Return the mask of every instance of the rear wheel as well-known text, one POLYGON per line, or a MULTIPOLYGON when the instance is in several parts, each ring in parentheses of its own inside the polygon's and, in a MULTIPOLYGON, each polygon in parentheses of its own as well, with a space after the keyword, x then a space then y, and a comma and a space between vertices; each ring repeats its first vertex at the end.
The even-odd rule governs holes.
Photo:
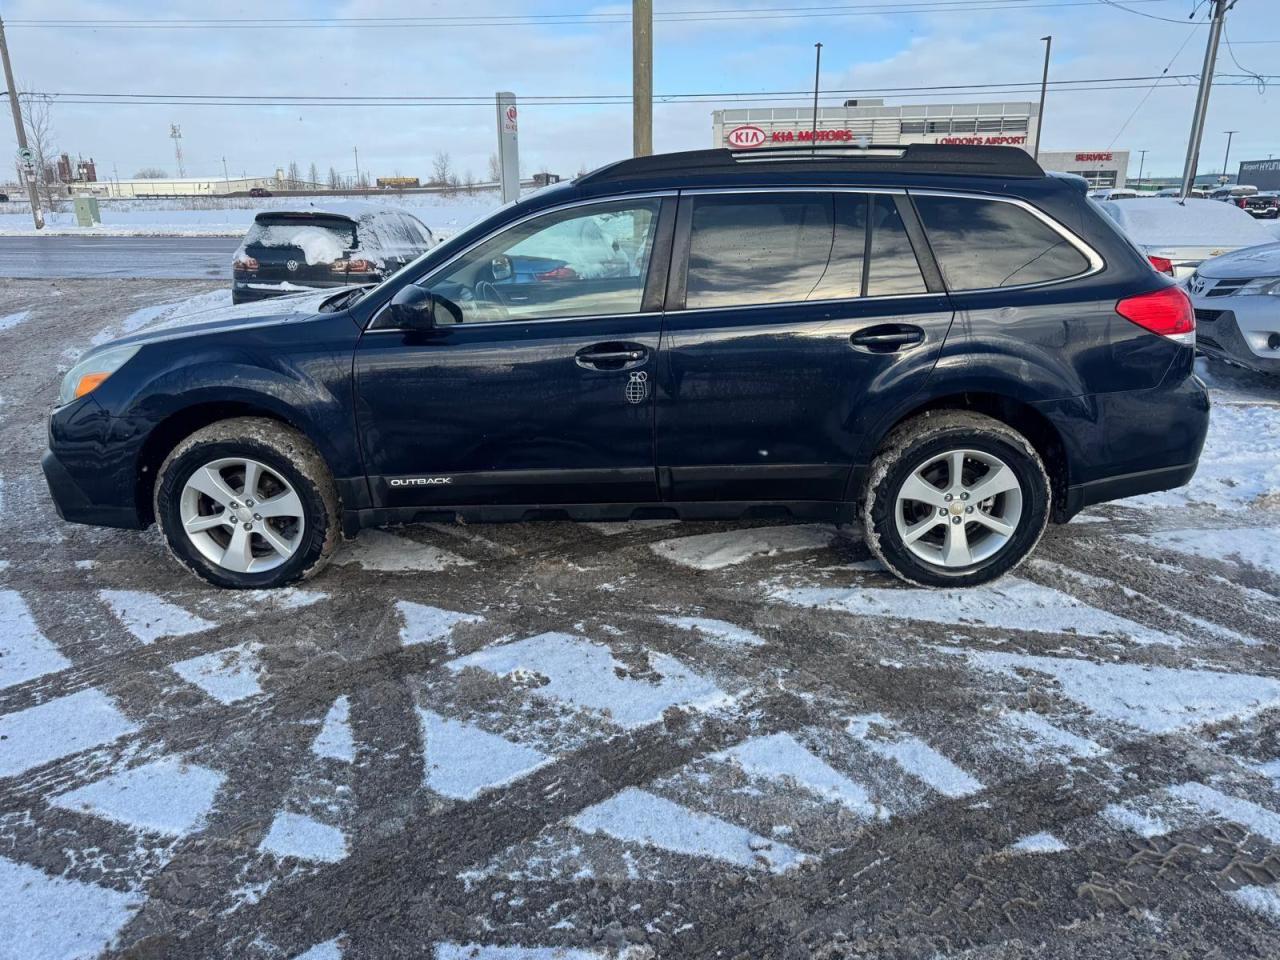
POLYGON ((1018 565, 1038 543, 1048 520, 1051 488, 1042 460, 1028 440, 1006 424, 983 415, 962 411, 933 411, 907 422, 890 436, 873 462, 863 505, 863 517, 868 546, 895 575, 911 583, 933 586, 969 586, 993 581, 1018 565))
POLYGON ((155 516, 173 554, 193 572, 215 585, 234 588, 269 588, 303 580, 318 571, 334 551, 338 528, 338 504, 332 477, 317 451, 303 435, 277 422, 260 418, 240 418, 216 423, 194 433, 175 447, 160 469, 155 494, 155 516))

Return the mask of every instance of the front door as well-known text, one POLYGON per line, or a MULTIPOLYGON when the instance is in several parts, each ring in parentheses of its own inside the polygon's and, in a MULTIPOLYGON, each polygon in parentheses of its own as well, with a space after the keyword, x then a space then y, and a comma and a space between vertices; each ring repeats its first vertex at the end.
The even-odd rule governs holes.
POLYGON ((953 315, 932 258, 915 254, 925 244, 904 194, 804 190, 690 193, 681 197, 657 399, 657 461, 664 498, 673 501, 840 501, 864 435, 884 409, 922 386, 936 361, 953 315))
POLYGON ((658 498, 653 460, 653 384, 661 327, 661 310, 675 201, 649 197, 569 206, 518 221, 417 281, 437 298, 437 329, 424 333, 384 327, 388 313, 380 314, 360 340, 355 359, 358 424, 375 504, 386 508, 475 504, 546 504, 653 501, 658 498))

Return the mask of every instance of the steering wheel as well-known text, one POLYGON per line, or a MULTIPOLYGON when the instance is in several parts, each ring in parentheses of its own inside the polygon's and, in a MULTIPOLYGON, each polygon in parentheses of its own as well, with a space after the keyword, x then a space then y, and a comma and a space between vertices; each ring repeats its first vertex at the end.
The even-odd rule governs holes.
POLYGON ((499 322, 510 319, 507 305, 496 285, 490 281, 482 280, 476 283, 473 290, 476 305, 484 311, 493 313, 499 322))

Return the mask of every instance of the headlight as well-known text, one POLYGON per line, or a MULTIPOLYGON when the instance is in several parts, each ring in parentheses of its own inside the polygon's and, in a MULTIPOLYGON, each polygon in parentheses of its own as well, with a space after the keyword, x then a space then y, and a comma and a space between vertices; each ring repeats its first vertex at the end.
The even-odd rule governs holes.
POLYGON ((92 353, 79 361, 68 371, 62 382, 59 397, 59 405, 64 405, 91 392, 118 370, 140 350, 140 345, 123 345, 92 353))
POLYGON ((1266 277, 1255 279, 1237 289, 1234 295, 1265 295, 1280 296, 1280 277, 1266 277))

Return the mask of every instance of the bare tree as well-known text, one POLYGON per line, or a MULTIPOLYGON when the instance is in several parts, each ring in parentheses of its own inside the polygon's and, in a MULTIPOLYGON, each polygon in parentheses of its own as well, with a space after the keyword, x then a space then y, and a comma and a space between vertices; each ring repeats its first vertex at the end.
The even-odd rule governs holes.
POLYGON ((53 99, 52 95, 23 90, 19 95, 28 145, 34 153, 37 188, 42 203, 49 209, 55 211, 61 209, 62 194, 56 165, 57 151, 52 116, 53 99))
POLYGON ((586 176, 589 171, 585 164, 581 164, 579 169, 576 176, 580 178, 586 176))
POLYGON ((463 176, 462 182, 467 194, 473 194, 475 189, 476 179, 471 169, 467 169, 463 176))
POLYGON ((145 167, 137 170, 134 176, 137 179, 165 179, 169 176, 164 169, 156 167, 145 167))
POLYGON ((490 153, 488 160, 488 165, 489 181, 498 183, 501 179, 501 166, 497 153, 490 153))
POLYGON ((441 186, 447 186, 452 177, 451 157, 447 151, 438 151, 433 159, 432 164, 432 173, 431 184, 441 186))
POLYGON ((342 180, 337 170, 332 166, 329 168, 327 181, 328 187, 332 190, 340 189, 342 185, 342 180))
POLYGON ((291 160, 287 169, 286 179, 288 183, 289 189, 297 190, 301 179, 300 169, 297 162, 291 160))
POLYGON ((315 163, 311 161, 308 171, 308 189, 317 189, 320 184, 318 169, 315 163))

